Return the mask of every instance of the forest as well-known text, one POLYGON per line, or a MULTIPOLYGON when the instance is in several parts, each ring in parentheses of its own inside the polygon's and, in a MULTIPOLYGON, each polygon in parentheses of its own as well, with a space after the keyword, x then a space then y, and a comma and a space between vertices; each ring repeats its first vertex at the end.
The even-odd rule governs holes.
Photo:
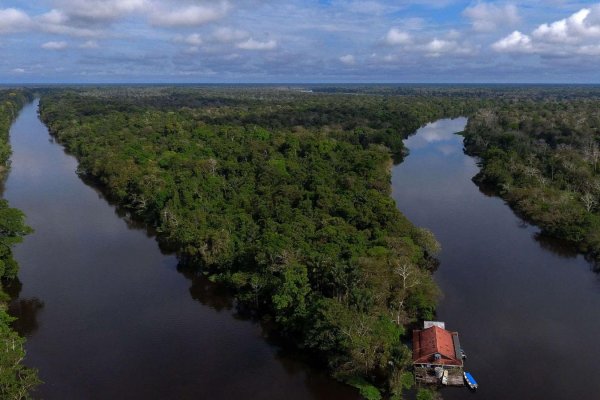
POLYGON ((481 158, 481 171, 474 180, 492 185, 498 192, 518 213, 541 228, 544 234, 571 242, 597 264, 600 259, 600 99, 597 93, 590 96, 556 97, 546 97, 540 100, 522 99, 509 102, 501 102, 481 109, 470 119, 465 132, 465 146, 468 152, 481 158))
MULTIPOLYGON (((10 297, 3 291, 3 285, 16 278, 18 271, 18 265, 13 257, 12 250, 13 246, 21 242, 24 236, 31 233, 31 228, 25 225, 24 214, 19 210, 10 207, 5 200, 0 199, 0 398, 17 400, 29 398, 31 391, 39 382, 36 371, 24 366, 22 362, 25 355, 24 346, 24 338, 20 337, 12 328, 11 323, 15 320, 7 312, 8 304, 10 297)), ((33 94, 27 90, 0 90, 0 179, 4 181, 10 163, 9 159, 11 153, 9 141, 9 130, 20 109, 28 102, 33 99, 33 94)))
POLYGON ((176 251, 182 266, 191 267, 235 289, 240 307, 255 313, 275 325, 285 338, 328 366, 335 377, 360 388, 363 394, 377 398, 379 390, 394 396, 411 384, 410 351, 403 342, 407 325, 423 318, 432 318, 439 292, 431 276, 440 246, 429 231, 413 226, 396 208, 390 196, 390 155, 403 156, 402 140, 423 124, 438 117, 462 115, 473 106, 467 101, 415 95, 404 97, 309 94, 287 89, 259 88, 84 88, 49 91, 41 96, 41 117, 60 142, 79 159, 79 174, 94 178, 117 203, 158 229, 160 242, 176 251))
MULTIPOLYGON (((481 171, 474 181, 494 188, 514 209, 549 235, 573 242, 592 259, 600 256, 600 180, 598 176, 600 115, 598 109, 599 89, 586 86, 407 86, 303 86, 99 87, 39 88, 41 116, 53 135, 79 160, 78 173, 98 184, 112 200, 157 231, 160 245, 175 252, 186 274, 201 274, 234 290, 239 310, 262 320, 288 342, 327 367, 335 377, 356 387, 366 398, 400 398, 403 390, 413 385, 406 332, 419 320, 433 318, 440 292, 432 278, 440 245, 429 231, 414 226, 397 209, 390 195, 390 167, 408 154, 402 141, 425 123, 444 117, 470 116, 464 135, 466 152, 480 158, 481 171)), ((9 160, 8 125, 23 102, 32 97, 27 91, 1 103, 15 105, 6 109, 4 161, 9 160)), ((22 223, 22 215, 13 210, 19 231, 14 234, 14 244, 29 231, 22 223)), ((7 260, 6 278, 16 274, 15 265, 7 260)))

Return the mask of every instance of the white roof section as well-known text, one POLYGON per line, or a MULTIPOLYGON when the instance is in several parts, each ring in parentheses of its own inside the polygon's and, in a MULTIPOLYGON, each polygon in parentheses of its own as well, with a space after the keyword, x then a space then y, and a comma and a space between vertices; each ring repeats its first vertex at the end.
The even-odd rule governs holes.
POLYGON ((442 329, 445 329, 445 322, 439 321, 424 321, 424 329, 431 328, 429 327, 436 326, 442 329))

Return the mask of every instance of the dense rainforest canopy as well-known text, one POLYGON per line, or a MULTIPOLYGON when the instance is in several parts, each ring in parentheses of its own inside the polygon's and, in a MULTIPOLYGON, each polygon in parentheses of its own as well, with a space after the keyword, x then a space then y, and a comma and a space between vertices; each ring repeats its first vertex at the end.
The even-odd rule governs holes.
POLYGON ((402 139, 426 122, 445 116, 462 115, 470 107, 467 101, 437 97, 362 96, 301 93, 293 90, 266 88, 105 88, 50 91, 41 98, 41 115, 53 134, 80 159, 79 172, 96 178, 119 203, 157 228, 161 241, 175 248, 182 263, 199 268, 214 279, 235 287, 240 304, 270 318, 291 342, 316 354, 331 367, 335 375, 368 391, 371 384, 395 394, 411 381, 405 371, 410 362, 410 351, 401 343, 406 324, 419 318, 431 318, 439 292, 430 275, 439 246, 431 232, 413 226, 396 208, 390 196, 390 154, 403 155, 402 139))
MULTIPOLYGON (((8 295, 3 292, 2 285, 8 281, 16 278, 18 270, 17 262, 13 259, 12 247, 22 241, 23 236, 31 232, 30 228, 25 225, 24 216, 21 211, 10 207, 5 200, 0 199, 0 398, 17 400, 29 398, 30 391, 38 384, 38 379, 35 371, 25 367, 22 363, 25 353, 23 346, 25 341, 11 327, 11 323, 14 319, 8 315, 7 310, 8 295)), ((11 124, 24 104, 32 100, 33 96, 29 91, 15 90, 0 90, 0 179, 4 180, 9 163, 9 159, 11 152, 8 137, 11 124)))
POLYGON ((79 160, 79 173, 95 179, 116 202, 157 229, 161 243, 177 251, 182 266, 235 288, 240 307, 270 320, 287 339, 326 363, 337 377, 359 387, 365 396, 377 398, 381 390, 394 397, 411 384, 409 349, 403 344, 406 327, 419 319, 432 317, 439 292, 430 275, 440 246, 429 231, 413 226, 396 208, 390 196, 389 169, 393 160, 399 161, 405 154, 402 140, 425 123, 442 117, 471 116, 464 139, 467 150, 482 158, 482 171, 476 180, 493 184, 503 196, 546 232, 579 243, 581 250, 599 256, 597 164, 599 119, 597 109, 600 91, 597 87, 471 86, 338 86, 316 85, 309 87, 94 87, 41 89, 40 115, 51 131, 79 160))

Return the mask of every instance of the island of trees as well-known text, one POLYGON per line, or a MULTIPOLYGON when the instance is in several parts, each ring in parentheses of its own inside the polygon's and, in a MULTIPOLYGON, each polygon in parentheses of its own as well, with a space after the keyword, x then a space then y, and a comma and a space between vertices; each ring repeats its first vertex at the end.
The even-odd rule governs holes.
POLYGON ((96 180, 116 202, 156 228, 162 244, 176 250, 181 264, 209 275, 211 279, 235 288, 240 306, 270 320, 288 341, 313 354, 331 369, 336 377, 360 388, 364 395, 377 399, 380 390, 394 396, 411 384, 409 348, 403 342, 406 324, 432 316, 439 292, 430 275, 440 246, 429 231, 413 226, 396 208, 390 196, 391 154, 399 158, 404 154, 402 140, 426 122, 445 116, 463 115, 467 101, 436 96, 393 96, 341 94, 310 94, 284 88, 215 88, 115 88, 50 90, 42 96, 40 108, 42 119, 62 144, 79 159, 79 172, 96 180))
MULTIPOLYGON (((12 328, 11 324, 14 320, 7 312, 9 297, 3 290, 3 285, 16 278, 18 270, 18 263, 13 259, 12 249, 14 245, 21 242, 24 236, 31 232, 30 228, 25 225, 24 216, 21 211, 10 207, 5 200, 0 199, 0 398, 15 400, 26 399, 30 397, 30 392, 39 382, 36 371, 24 366, 22 362, 25 355, 24 347, 24 338, 20 337, 12 328)), ((34 97, 29 91, 17 90, 0 90, 0 180, 4 181, 9 165, 9 160, 11 152, 9 142, 9 130, 20 109, 34 97)))

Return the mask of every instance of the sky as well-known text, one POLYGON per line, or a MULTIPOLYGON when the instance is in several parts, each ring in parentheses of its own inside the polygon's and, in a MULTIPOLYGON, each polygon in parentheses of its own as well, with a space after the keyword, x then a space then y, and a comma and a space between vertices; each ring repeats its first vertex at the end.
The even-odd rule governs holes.
POLYGON ((373 0, 358 1, 320 0, 0 0, 0 83, 317 83, 322 82, 343 83, 600 83, 600 3, 587 1, 552 0, 543 1, 373 0))

